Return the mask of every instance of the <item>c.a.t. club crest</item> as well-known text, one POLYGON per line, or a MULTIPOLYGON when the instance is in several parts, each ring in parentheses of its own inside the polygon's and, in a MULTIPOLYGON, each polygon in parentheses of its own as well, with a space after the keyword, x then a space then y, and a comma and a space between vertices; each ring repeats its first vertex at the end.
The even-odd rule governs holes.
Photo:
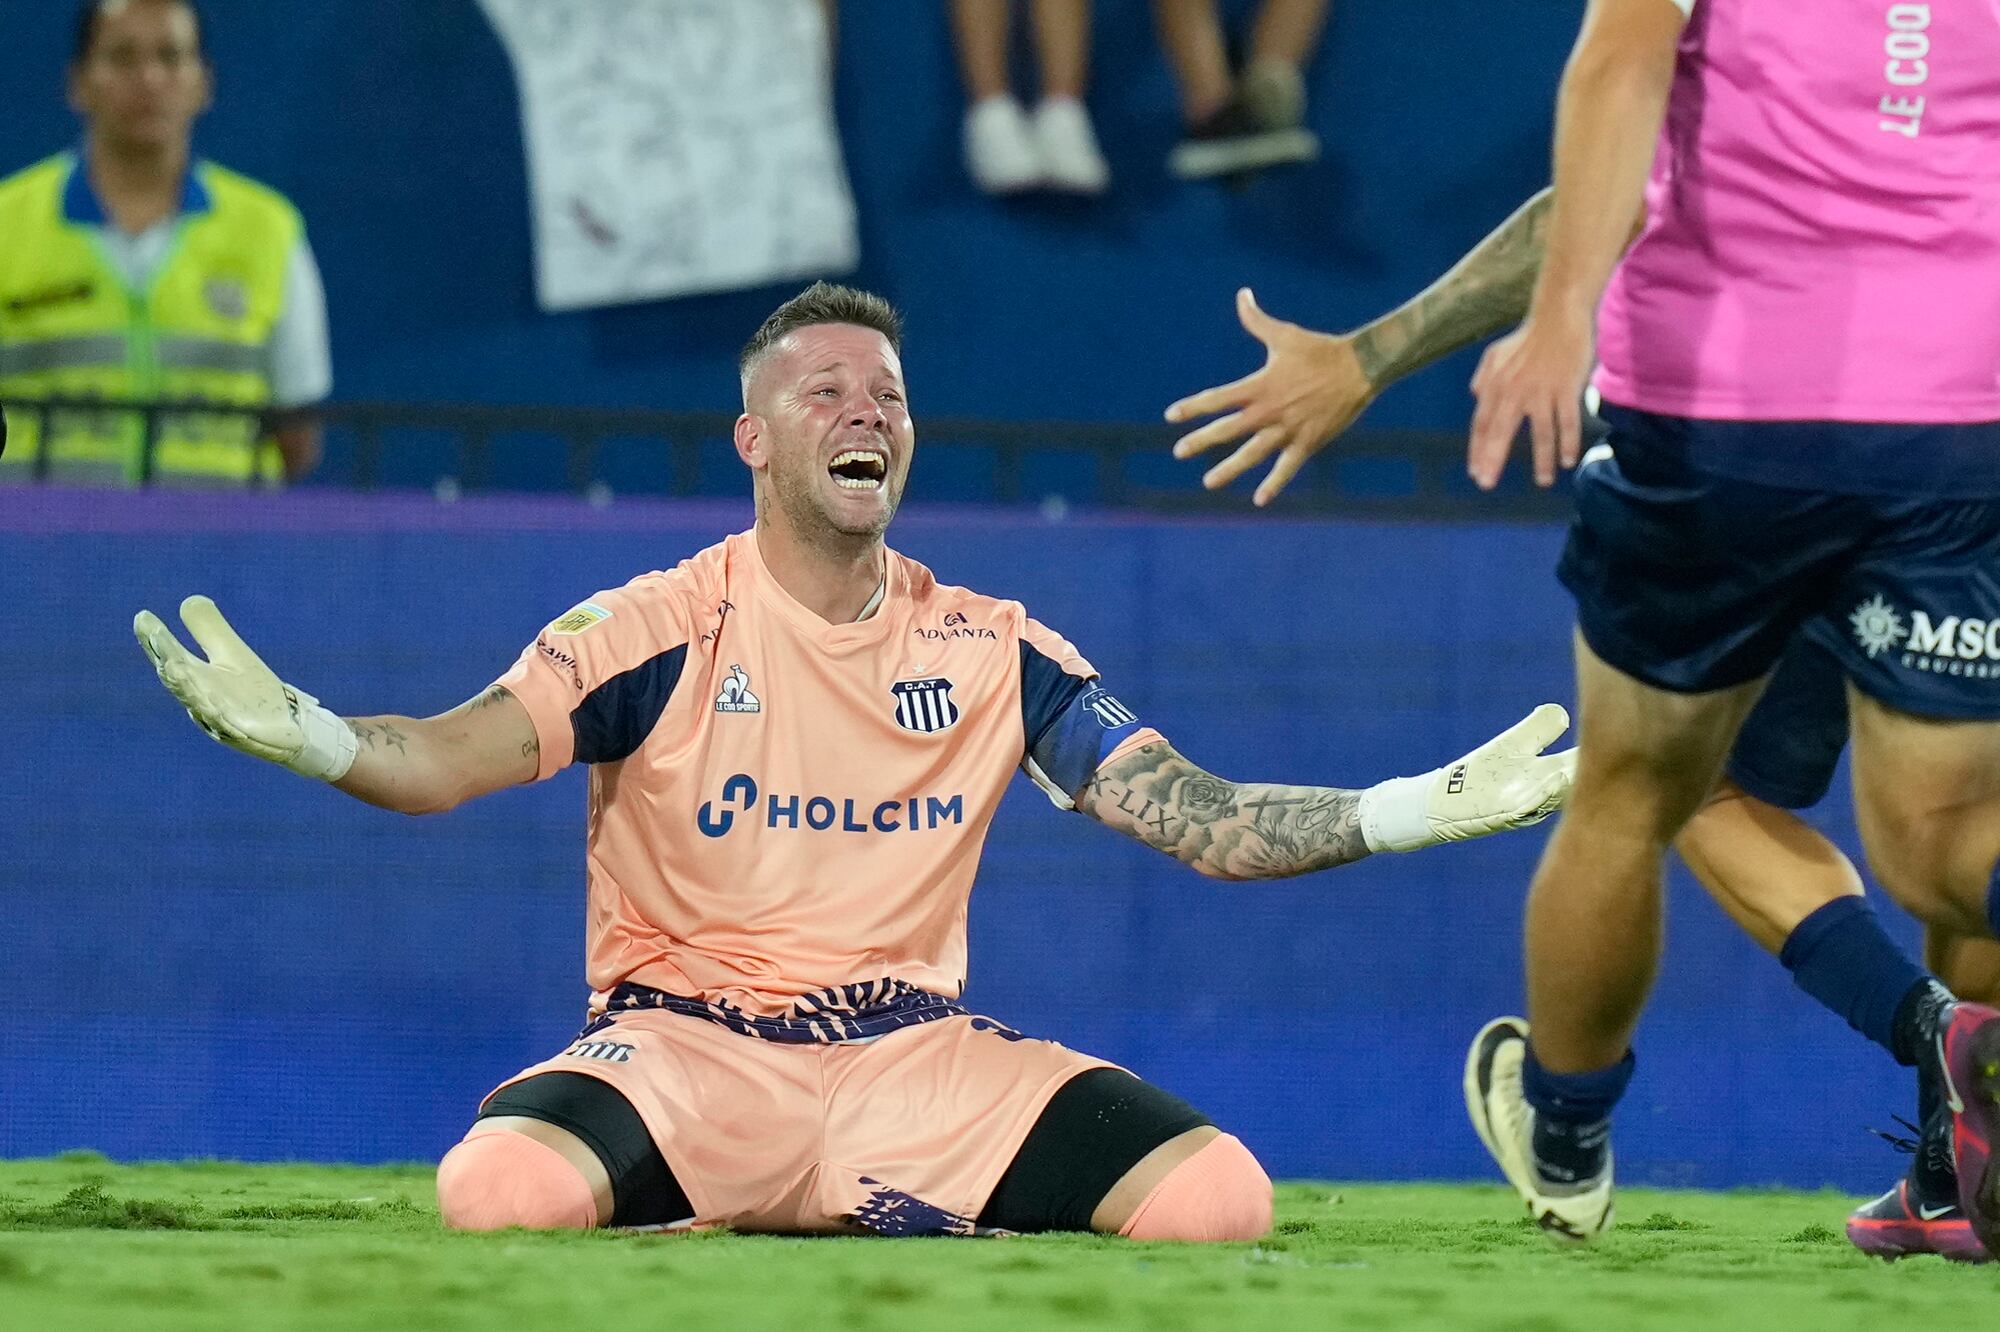
POLYGON ((890 689, 895 701, 895 715, 898 726, 914 732, 929 733, 945 730, 955 724, 960 718, 960 710, 952 698, 952 682, 942 676, 918 680, 897 682, 890 689))

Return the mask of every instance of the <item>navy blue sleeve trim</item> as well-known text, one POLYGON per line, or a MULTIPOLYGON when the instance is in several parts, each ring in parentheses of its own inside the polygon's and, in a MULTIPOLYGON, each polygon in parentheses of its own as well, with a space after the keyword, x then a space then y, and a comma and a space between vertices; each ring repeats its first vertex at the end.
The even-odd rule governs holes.
POLYGON ((1020 643, 1022 708, 1026 755, 1048 780, 1073 797, 1089 781, 1107 754, 1139 727, 1139 720, 1093 678, 1073 675, 1025 641, 1020 643))
POLYGON ((681 675, 687 651, 685 643, 660 654, 603 682, 589 693, 571 714, 575 761, 590 763, 612 762, 626 758, 638 748, 658 722, 681 675))

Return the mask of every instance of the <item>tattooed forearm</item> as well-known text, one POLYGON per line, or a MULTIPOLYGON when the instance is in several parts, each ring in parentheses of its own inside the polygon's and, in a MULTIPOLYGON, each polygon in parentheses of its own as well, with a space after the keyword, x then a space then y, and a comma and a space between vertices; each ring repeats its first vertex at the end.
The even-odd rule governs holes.
POLYGON ((354 764, 335 785, 342 791, 372 804, 410 814, 441 812, 488 793, 531 781, 540 775, 540 737, 525 706, 507 690, 495 686, 443 713, 421 719, 397 714, 344 718, 357 740, 354 764))
POLYGON ((1554 190, 1548 188, 1537 194, 1439 280, 1403 306, 1357 331, 1353 348, 1370 383, 1382 388, 1485 336, 1521 321, 1526 316, 1545 249, 1554 190))
POLYGON ((407 755, 408 735, 387 721, 364 722, 356 719, 344 719, 364 748, 371 751, 375 750, 379 741, 383 748, 394 748, 398 753, 407 755))
POLYGON ((1296 875, 1349 862, 1368 855, 1355 810, 1360 793, 1330 788, 1230 782, 1201 770, 1166 744, 1154 742, 1099 770, 1077 798, 1077 809, 1215 878, 1258 879, 1296 875))

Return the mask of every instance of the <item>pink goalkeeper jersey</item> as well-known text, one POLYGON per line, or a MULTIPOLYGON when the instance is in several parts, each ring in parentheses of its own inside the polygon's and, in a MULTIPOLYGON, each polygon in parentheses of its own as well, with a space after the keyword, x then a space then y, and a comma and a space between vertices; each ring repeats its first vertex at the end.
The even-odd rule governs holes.
POLYGON ((741 533, 682 563, 594 596, 551 623, 500 681, 527 707, 541 744, 540 778, 589 762, 587 978, 600 999, 623 981, 760 1015, 875 1003, 908 986, 955 998, 966 977, 966 908, 987 827, 1010 777, 1021 767, 1063 805, 1112 754, 1158 738, 1097 683, 1093 669, 1069 643, 1029 618, 1021 605, 938 584, 926 567, 889 551, 884 601, 869 619, 832 626, 792 599, 766 570, 752 533, 741 533))
POLYGON ((1607 401, 1667 415, 1715 420, 1965 423, 2000 420, 2000 0, 1673 0, 1690 13, 1651 182, 1644 231, 1615 274, 1600 311, 1598 387, 1607 401))

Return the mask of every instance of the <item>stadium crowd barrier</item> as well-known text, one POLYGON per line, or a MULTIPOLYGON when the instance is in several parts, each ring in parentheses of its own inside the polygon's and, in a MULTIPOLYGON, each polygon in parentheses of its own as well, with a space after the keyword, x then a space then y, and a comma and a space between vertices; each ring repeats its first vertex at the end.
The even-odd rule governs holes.
MULTIPOLYGON (((326 428, 326 458, 309 483, 367 491, 411 487, 452 494, 565 491, 599 500, 627 496, 727 496, 743 490, 742 469, 729 444, 734 416, 728 413, 474 404, 333 402, 312 409, 326 428)), ((1179 462, 1169 455, 1180 428, 1141 424, 922 417, 918 423, 921 466, 913 493, 921 497, 1008 504, 1056 499, 1065 504, 1108 505, 1163 513, 1240 511, 1243 496, 1201 490, 1199 474, 1226 454, 1179 462)), ((1495 494, 1480 493, 1464 476, 1462 437, 1439 432, 1361 429, 1344 438, 1289 488, 1282 502, 1292 511, 1425 519, 1455 518, 1548 521, 1564 514, 1567 495, 1536 490, 1517 476, 1495 494)), ((153 401, 118 405, 143 417, 147 444, 142 475, 150 482, 152 446, 162 414, 186 410, 264 415, 259 409, 188 401, 153 401)), ((37 422, 60 410, 104 410, 100 399, 0 399, 0 405, 37 422)))

